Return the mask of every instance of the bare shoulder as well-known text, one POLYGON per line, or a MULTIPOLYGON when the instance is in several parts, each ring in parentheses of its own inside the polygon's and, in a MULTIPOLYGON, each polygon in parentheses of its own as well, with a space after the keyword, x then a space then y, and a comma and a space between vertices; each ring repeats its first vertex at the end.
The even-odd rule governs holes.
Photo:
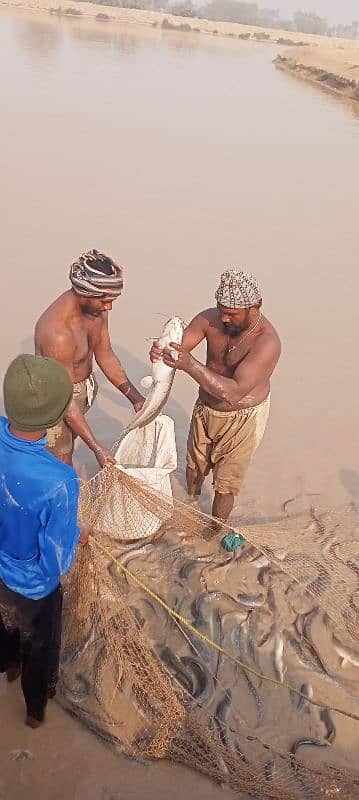
POLYGON ((205 329, 209 325, 211 318, 211 311, 215 311, 215 309, 207 309, 198 313, 191 321, 188 326, 188 327, 192 326, 201 327, 205 329))
POLYGON ((48 345, 56 344, 57 346, 66 348, 70 346, 73 338, 70 322, 73 310, 71 292, 65 292, 46 309, 39 318, 35 326, 35 341, 36 351, 46 355, 45 350, 48 345))
POLYGON ((269 360, 275 365, 279 359, 281 352, 281 342, 278 334, 272 323, 267 318, 263 317, 263 322, 260 331, 253 342, 252 350, 253 354, 260 355, 267 360, 269 360))
POLYGON ((212 327, 218 328, 218 312, 216 308, 208 308, 198 313, 192 320, 188 327, 199 328, 205 333, 212 327))

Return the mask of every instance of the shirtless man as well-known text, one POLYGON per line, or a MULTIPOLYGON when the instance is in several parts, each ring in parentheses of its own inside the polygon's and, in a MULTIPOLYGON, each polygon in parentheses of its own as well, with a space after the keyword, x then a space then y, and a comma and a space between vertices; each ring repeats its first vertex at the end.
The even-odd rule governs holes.
POLYGON ((199 395, 193 411, 187 446, 187 489, 191 498, 199 497, 204 479, 212 469, 215 495, 211 514, 225 522, 232 511, 235 497, 239 492, 252 457, 263 436, 268 418, 270 402, 270 378, 278 361, 281 349, 279 337, 271 324, 261 313, 262 299, 258 283, 252 275, 242 271, 228 270, 222 274, 216 294, 217 308, 210 308, 197 315, 186 328, 181 346, 171 343, 171 348, 177 351, 178 359, 174 360, 168 350, 162 351, 155 342, 150 353, 152 362, 162 357, 167 366, 184 371, 199 384, 199 395), (192 356, 191 352, 204 338, 207 342, 206 367, 192 356))
POLYGON ((38 355, 52 357, 62 364, 69 372, 74 385, 74 397, 62 422, 47 432, 47 448, 62 461, 71 465, 75 439, 78 435, 94 453, 101 467, 115 461, 110 451, 99 444, 86 421, 84 416, 90 408, 97 393, 97 383, 92 371, 94 357, 99 367, 108 379, 132 404, 135 411, 140 410, 145 400, 130 382, 119 360, 112 349, 108 328, 108 312, 112 310, 112 304, 123 291, 123 271, 112 259, 94 249, 84 254, 71 265, 69 277, 73 288, 66 291, 42 314, 35 327, 35 351, 38 355))

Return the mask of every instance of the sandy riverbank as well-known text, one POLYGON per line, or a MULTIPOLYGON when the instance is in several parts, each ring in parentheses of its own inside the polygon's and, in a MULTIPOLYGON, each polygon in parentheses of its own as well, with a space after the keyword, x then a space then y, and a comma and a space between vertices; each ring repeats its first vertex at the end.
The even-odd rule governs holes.
POLYGON ((277 67, 303 80, 309 81, 326 90, 354 101, 359 101, 359 43, 353 43, 357 46, 348 47, 346 42, 341 46, 333 46, 329 48, 326 41, 325 46, 305 48, 296 48, 291 51, 287 51, 284 55, 278 55, 274 62, 277 67))
POLYGON ((358 43, 348 40, 330 39, 318 36, 292 32, 284 30, 258 27, 191 17, 183 17, 148 10, 128 9, 85 2, 50 0, 0 0, 0 7, 11 7, 36 12, 44 12, 66 16, 70 16, 97 19, 99 23, 114 22, 147 26, 168 29, 174 29, 190 33, 203 34, 266 42, 275 44, 299 47, 304 50, 304 46, 321 47, 324 42, 335 48, 343 45, 347 49, 357 49, 358 43))

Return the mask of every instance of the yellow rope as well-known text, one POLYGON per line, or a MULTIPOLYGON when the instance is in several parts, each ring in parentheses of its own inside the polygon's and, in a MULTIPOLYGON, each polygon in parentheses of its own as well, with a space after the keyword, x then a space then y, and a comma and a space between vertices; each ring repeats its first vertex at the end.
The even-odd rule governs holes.
POLYGON ((141 588, 159 604, 164 608, 171 617, 180 622, 198 637, 215 649, 220 652, 233 662, 260 679, 267 681, 277 686, 286 688, 314 706, 332 711, 353 719, 359 722, 359 716, 351 712, 348 712, 342 709, 327 705, 321 702, 308 697, 302 692, 285 681, 281 682, 271 676, 265 675, 244 663, 218 644, 201 632, 196 629, 192 624, 176 611, 166 604, 166 602, 148 587, 123 564, 117 558, 112 555, 111 551, 90 535, 90 541, 109 558, 113 561, 113 563, 127 575, 141 588))

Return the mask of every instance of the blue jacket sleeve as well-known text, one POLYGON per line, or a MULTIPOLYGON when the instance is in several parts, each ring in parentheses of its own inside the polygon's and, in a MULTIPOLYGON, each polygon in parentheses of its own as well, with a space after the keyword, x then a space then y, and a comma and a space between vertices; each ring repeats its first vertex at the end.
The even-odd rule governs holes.
POLYGON ((39 564, 44 574, 51 578, 60 577, 69 570, 73 561, 80 533, 77 521, 79 493, 79 483, 77 477, 58 483, 56 491, 42 511, 41 518, 42 524, 39 536, 39 545, 40 557, 39 564))

